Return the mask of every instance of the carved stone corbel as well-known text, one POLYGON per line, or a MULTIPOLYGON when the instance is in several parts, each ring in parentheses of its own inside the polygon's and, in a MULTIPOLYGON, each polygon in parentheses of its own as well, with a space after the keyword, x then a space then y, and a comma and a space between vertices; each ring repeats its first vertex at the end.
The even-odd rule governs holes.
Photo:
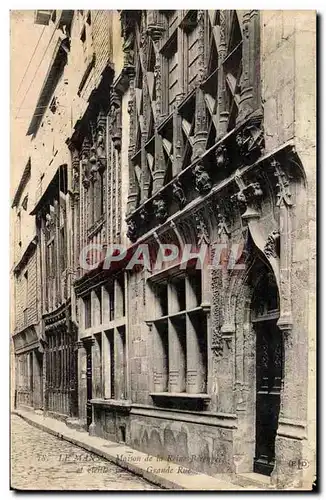
POLYGON ((264 147, 264 136, 262 126, 262 117, 260 114, 256 116, 249 119, 245 126, 240 130, 236 136, 236 144, 241 161, 245 163, 249 163, 253 161, 262 154, 264 147))
POLYGON ((173 193, 173 197, 177 202, 179 206, 180 210, 181 209, 186 205, 186 198, 183 187, 180 181, 178 180, 176 180, 176 181, 173 185, 172 189, 173 193))
POLYGON ((153 201, 153 206, 156 218, 159 223, 163 223, 167 218, 168 217, 167 206, 166 202, 160 195, 158 198, 153 201))
POLYGON ((216 162, 218 168, 226 168, 229 164, 229 158, 227 149, 225 145, 224 144, 220 144, 215 150, 215 154, 216 162))
POLYGON ((127 228, 128 226, 127 232, 127 236, 129 240, 133 243, 137 240, 138 236, 138 228, 136 223, 134 219, 130 219, 127 223, 127 228))
POLYGON ((236 172, 235 180, 239 188, 239 192, 232 197, 241 205, 245 208, 245 212, 241 216, 243 220, 249 221, 251 219, 256 219, 260 217, 260 205, 263 194, 261 187, 259 182, 253 182, 247 185, 244 182, 240 174, 236 172))
POLYGON ((156 44, 161 38, 163 33, 164 33, 165 29, 162 23, 161 22, 160 15, 159 11, 155 10, 150 10, 152 11, 147 11, 147 32, 148 34, 156 44))
POLYGON ((149 219, 149 215, 147 209, 144 207, 142 207, 139 212, 139 216, 141 225, 146 225, 149 219))
POLYGON ((212 181, 209 174, 207 172, 203 163, 200 163, 195 166, 194 170, 195 184, 195 189, 201 194, 206 194, 211 190, 212 186, 212 181))

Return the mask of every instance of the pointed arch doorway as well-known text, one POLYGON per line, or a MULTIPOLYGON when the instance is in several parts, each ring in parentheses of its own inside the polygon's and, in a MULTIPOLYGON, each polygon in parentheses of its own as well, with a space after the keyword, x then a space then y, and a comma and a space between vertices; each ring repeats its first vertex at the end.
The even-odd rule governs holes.
POLYGON ((268 270, 264 269, 254 289, 251 311, 251 319, 256 338, 256 383, 255 446, 255 452, 253 470, 258 473, 268 475, 272 473, 275 463, 275 443, 280 409, 281 387, 283 376, 283 344, 281 332, 276 323, 279 317, 279 306, 278 291, 273 273, 268 270))

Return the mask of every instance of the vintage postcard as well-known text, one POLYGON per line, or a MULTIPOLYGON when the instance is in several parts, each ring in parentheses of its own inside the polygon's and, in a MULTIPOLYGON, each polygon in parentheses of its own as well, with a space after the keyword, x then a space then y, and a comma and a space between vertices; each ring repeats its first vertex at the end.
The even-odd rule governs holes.
POLYGON ((11 315, 11 488, 15 490, 212 490, 219 491, 312 490, 316 487, 316 11, 254 10, 12 10, 11 15, 11 315))

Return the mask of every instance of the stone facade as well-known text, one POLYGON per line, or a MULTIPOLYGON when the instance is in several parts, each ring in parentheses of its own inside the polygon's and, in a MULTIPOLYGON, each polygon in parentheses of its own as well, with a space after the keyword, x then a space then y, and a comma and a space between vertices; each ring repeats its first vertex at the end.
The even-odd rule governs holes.
POLYGON ((45 337, 45 409, 74 418, 74 423, 97 435, 182 464, 211 475, 255 472, 271 476, 271 483, 281 488, 312 484, 315 471, 315 335, 315 72, 315 12, 273 11, 76 11, 64 16, 67 54, 54 90, 72 112, 54 123, 60 162, 33 211, 37 216, 41 268, 43 329, 45 337), (52 275, 46 272, 46 250, 52 230, 57 262, 52 275), (173 244, 180 255, 164 260, 163 268, 156 267, 160 247, 173 244), (104 265, 106 252, 113 247, 127 249, 124 259, 116 258, 109 268, 104 265), (150 263, 136 259, 143 244, 149 247, 150 263), (178 257, 188 248, 188 266, 178 257), (63 250, 67 256, 65 268, 60 267, 63 250), (61 227, 67 237, 60 247, 61 227), (125 266, 134 259, 138 266, 125 266))

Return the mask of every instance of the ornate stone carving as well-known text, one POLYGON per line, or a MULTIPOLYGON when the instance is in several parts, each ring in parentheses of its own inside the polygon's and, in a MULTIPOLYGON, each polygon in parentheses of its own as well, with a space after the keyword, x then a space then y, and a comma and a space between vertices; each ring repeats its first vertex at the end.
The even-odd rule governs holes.
POLYGON ((173 185, 173 196, 174 198, 177 202, 179 206, 179 208, 183 208, 185 206, 186 202, 186 197, 181 183, 178 179, 173 185))
POLYGON ((75 195, 79 193, 79 178, 80 160, 79 151, 75 149, 74 149, 72 153, 72 190, 74 194, 75 195))
POLYGON ((261 154, 264 148, 264 138, 263 131, 261 127, 261 116, 257 116, 249 120, 243 129, 239 131, 236 137, 236 143, 240 157, 246 162, 252 160, 253 155, 258 156, 261 154))
POLYGON ((278 230, 273 230, 268 237, 265 245, 264 250, 265 255, 269 258, 273 257, 276 258, 279 256, 279 250, 280 234, 278 230))
POLYGON ((90 183, 90 174, 89 153, 89 144, 87 140, 85 140, 83 144, 82 151, 81 167, 82 169, 82 183, 86 191, 89 187, 90 183))
POLYGON ((122 48, 124 55, 124 68, 134 67, 134 56, 135 34, 135 24, 136 20, 139 15, 139 11, 122 11, 120 15, 121 23, 121 32, 123 39, 123 44, 122 48))
POLYGON ((128 228, 127 231, 127 236, 132 243, 133 243, 137 240, 138 236, 138 229, 136 223, 133 219, 130 219, 127 223, 128 228))
POLYGON ((95 146, 92 146, 90 149, 90 155, 89 162, 91 166, 89 173, 89 177, 91 181, 94 181, 96 177, 96 173, 98 172, 98 166, 96 154, 96 150, 95 146))
POLYGON ((278 189, 276 196, 277 196, 277 201, 275 205, 280 206, 283 201, 286 206, 292 206, 293 203, 291 197, 290 185, 289 178, 286 173, 282 169, 280 163, 273 158, 271 162, 271 166, 275 169, 274 175, 276 176, 278 181, 276 185, 278 189))
POLYGON ((165 30, 164 26, 162 24, 159 16, 160 16, 159 12, 156 10, 152 10, 154 11, 147 11, 147 32, 154 42, 158 42, 162 36, 162 35, 165 30))
POLYGON ((118 93, 112 88, 110 98, 110 103, 109 126, 109 130, 114 147, 119 151, 121 150, 121 99, 118 93))
POLYGON ((203 243, 204 243, 208 245, 210 242, 209 231, 206 223, 202 213, 200 211, 196 213, 195 214, 196 229, 197 237, 197 242, 199 246, 203 243))
POLYGON ((51 230, 54 226, 55 222, 54 220, 54 216, 53 216, 49 213, 47 213, 45 219, 46 219, 45 226, 48 231, 52 231, 51 230))
POLYGON ((156 218, 159 223, 162 223, 167 219, 168 215, 166 201, 161 197, 159 197, 153 201, 153 207, 155 212, 156 218))
POLYGON ((142 207, 139 212, 139 214, 140 220, 142 225, 147 223, 149 218, 149 215, 147 209, 144 207, 142 207))
POLYGON ((205 65, 205 25, 205 10, 198 10, 197 14, 198 32, 198 81, 201 82, 205 79, 206 75, 206 71, 207 69, 205 65))
POLYGON ((222 336, 218 328, 214 327, 212 331, 212 343, 211 347, 215 356, 220 357, 223 355, 223 341, 222 336))
POLYGON ((198 163, 194 169, 195 183, 195 189, 201 194, 206 194, 211 190, 212 186, 212 182, 210 176, 206 170, 204 165, 202 164, 204 163, 198 163))
POLYGON ((220 213, 218 213, 217 216, 218 223, 217 228, 217 236, 221 239, 223 235, 226 235, 228 238, 230 234, 230 230, 228 228, 224 215, 220 213))
POLYGON ((245 212, 241 215, 244 220, 260 217, 260 205, 263 194, 261 187, 259 182, 253 182, 246 186, 240 175, 236 173, 235 179, 240 189, 232 198, 245 208, 245 212))
POLYGON ((217 167, 221 168, 225 168, 228 166, 229 162, 228 152, 226 146, 223 144, 221 144, 216 148, 215 153, 217 167))

